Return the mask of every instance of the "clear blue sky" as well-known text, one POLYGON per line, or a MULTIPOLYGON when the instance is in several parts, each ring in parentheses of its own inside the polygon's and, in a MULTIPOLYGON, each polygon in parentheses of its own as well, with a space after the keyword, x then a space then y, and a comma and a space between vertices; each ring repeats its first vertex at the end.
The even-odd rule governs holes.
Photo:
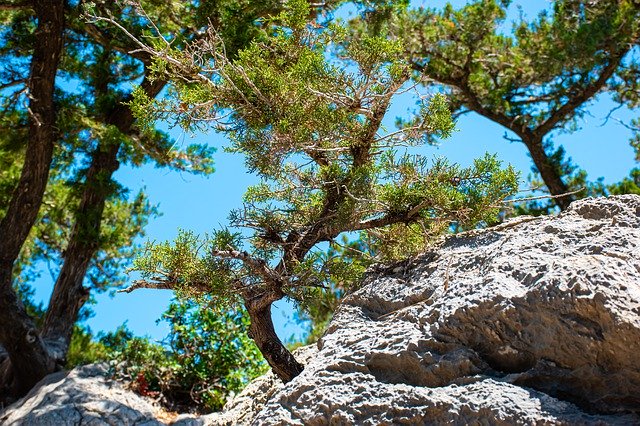
MULTIPOLYGON (((151 201, 158 204, 163 215, 151 221, 146 230, 148 239, 160 241, 172 239, 180 227, 202 233, 227 223, 228 211, 240 206, 243 193, 249 185, 256 183, 256 178, 246 173, 242 157, 225 153, 220 148, 215 156, 216 172, 208 178, 158 169, 148 166, 136 169, 124 166, 116 174, 116 179, 135 192, 144 186, 151 201)), ((556 143, 564 145, 570 156, 589 173, 590 178, 604 177, 606 182, 615 182, 625 177, 634 165, 633 152, 629 145, 630 131, 612 120, 602 127, 604 118, 613 106, 610 100, 603 98, 594 103, 582 125, 582 129, 572 134, 555 136, 556 143)), ((445 156, 454 162, 466 165, 486 152, 497 153, 502 160, 515 166, 525 179, 530 169, 530 161, 522 144, 508 142, 503 139, 504 129, 477 115, 471 114, 460 119, 454 136, 437 147, 425 147, 422 152, 427 154, 445 156)), ((106 295, 97 295, 97 303, 93 308, 95 315, 87 321, 94 331, 111 331, 127 320, 129 328, 138 335, 148 335, 155 339, 162 339, 168 331, 166 324, 156 322, 167 306, 172 296, 168 291, 139 290, 129 294, 118 294, 112 298, 106 295)), ((282 301, 276 304, 273 313, 276 328, 281 338, 286 339, 293 335, 299 335, 302 331, 293 319, 292 306, 282 301)), ((225 145, 225 138, 216 134, 199 134, 192 137, 178 131, 172 133, 180 142, 205 142, 219 148, 225 145)), ((550 4, 544 0, 522 0, 514 2, 509 16, 518 17, 518 4, 523 5, 522 10, 529 17, 550 4)), ((47 301, 53 284, 47 272, 39 282, 36 297, 47 301)), ((408 105, 396 104, 388 119, 392 122, 394 117, 406 109, 408 105)), ((614 116, 627 121, 633 116, 629 111, 619 110, 614 116)), ((445 1, 422 1, 413 4, 440 7, 445 1)), ((454 6, 461 6, 466 1, 452 1, 454 6)))

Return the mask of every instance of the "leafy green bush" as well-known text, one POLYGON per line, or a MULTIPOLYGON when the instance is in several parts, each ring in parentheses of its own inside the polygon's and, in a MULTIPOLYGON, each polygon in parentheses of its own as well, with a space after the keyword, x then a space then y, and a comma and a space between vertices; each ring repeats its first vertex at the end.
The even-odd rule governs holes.
POLYGON ((221 409, 229 396, 240 391, 250 380, 266 371, 266 366, 259 352, 246 333, 249 324, 247 315, 241 311, 231 311, 219 312, 193 301, 172 303, 161 319, 170 323, 170 332, 164 344, 153 343, 148 337, 136 337, 123 325, 114 332, 98 335, 95 341, 89 329, 77 327, 73 336, 68 356, 68 367, 100 361, 109 361, 115 378, 128 383, 131 388, 142 395, 152 397, 171 410, 209 412, 221 409))

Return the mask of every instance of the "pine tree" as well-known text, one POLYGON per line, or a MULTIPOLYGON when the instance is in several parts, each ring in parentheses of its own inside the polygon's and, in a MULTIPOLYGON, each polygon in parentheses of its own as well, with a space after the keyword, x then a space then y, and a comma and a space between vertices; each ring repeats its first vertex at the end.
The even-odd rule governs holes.
POLYGON ((152 39, 161 34, 172 34, 172 46, 177 49, 198 37, 199 32, 210 23, 226 40, 230 56, 258 34, 259 18, 282 9, 276 0, 253 5, 244 1, 198 2, 143 2, 146 14, 142 16, 132 2, 39 0, 5 2, 0 8, 2 43, 0 47, 0 94, 2 131, 0 135, 0 268, 0 343, 6 352, 0 351, 0 404, 23 394, 46 374, 62 367, 74 326, 81 310, 91 293, 122 284, 123 266, 130 257, 134 239, 141 234, 149 216, 156 212, 143 193, 131 197, 112 177, 121 164, 140 165, 149 162, 175 170, 206 174, 211 173, 213 148, 202 145, 180 146, 155 128, 140 129, 136 124, 131 106, 131 84, 139 83, 137 91, 152 99, 166 88, 166 80, 151 77, 152 58, 132 43, 129 35, 152 39), (40 262, 60 263, 51 299, 42 319, 29 316, 39 311, 21 298, 30 293, 29 284, 40 262), (113 17, 126 31, 86 19, 87 10, 113 17))
POLYGON ((128 290, 139 288, 173 289, 185 297, 208 294, 215 308, 224 311, 241 302, 251 318, 249 333, 273 370, 286 383, 303 370, 276 335, 271 318, 271 304, 285 297, 304 305, 333 283, 352 279, 362 273, 360 266, 327 254, 323 245, 350 233, 374 239, 387 258, 418 251, 455 223, 467 227, 493 218, 501 207, 501 200, 517 188, 517 175, 510 167, 503 169, 493 155, 478 159, 470 168, 462 168, 443 159, 432 160, 411 153, 411 148, 425 143, 430 135, 448 136, 454 127, 445 97, 438 95, 417 99, 421 107, 396 131, 386 131, 383 125, 393 98, 412 89, 411 64, 402 59, 402 44, 384 37, 361 35, 353 38, 345 27, 306 24, 310 6, 303 0, 288 1, 288 9, 265 27, 265 34, 233 58, 226 54, 224 43, 214 31, 182 52, 148 45, 142 48, 155 58, 155 68, 161 76, 169 76, 175 89, 173 98, 156 101, 137 91, 136 108, 146 119, 167 118, 188 127, 206 121, 231 139, 230 150, 245 156, 247 168, 262 180, 246 192, 243 207, 230 215, 230 227, 213 231, 210 235, 200 237, 185 231, 173 242, 147 245, 145 255, 134 262, 143 277, 128 290))
POLYGON ((510 1, 494 0, 477 0, 457 10, 449 5, 440 11, 431 9, 407 9, 390 15, 384 7, 374 10, 368 20, 354 21, 354 27, 361 31, 381 31, 403 43, 412 68, 422 76, 445 86, 455 117, 472 110, 514 133, 516 138, 505 138, 510 142, 522 142, 528 150, 537 172, 560 208, 564 210, 575 197, 568 193, 586 186, 586 173, 573 164, 562 146, 554 147, 552 135, 576 130, 590 103, 601 93, 620 93, 620 100, 634 106, 632 99, 637 92, 638 60, 636 51, 640 34, 640 4, 634 0, 611 1, 559 0, 533 20, 517 22, 511 31, 502 29, 510 1))

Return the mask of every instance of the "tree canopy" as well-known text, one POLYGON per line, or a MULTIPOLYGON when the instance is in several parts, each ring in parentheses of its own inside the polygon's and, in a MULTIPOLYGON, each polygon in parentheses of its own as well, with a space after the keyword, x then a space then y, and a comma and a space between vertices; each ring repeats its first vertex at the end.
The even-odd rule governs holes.
POLYGON ((536 171, 560 208, 565 209, 576 195, 571 193, 587 186, 586 174, 570 161, 562 146, 554 147, 553 136, 559 132, 575 131, 597 95, 608 92, 620 102, 628 102, 629 107, 637 105, 637 77, 640 64, 637 49, 640 32, 640 7, 636 1, 594 2, 570 0, 559 0, 534 19, 515 22, 511 32, 501 30, 511 1, 484 0, 472 2, 458 10, 449 5, 442 10, 419 8, 396 8, 394 14, 372 13, 372 17, 353 24, 361 31, 376 31, 402 42, 408 61, 419 74, 445 87, 454 116, 473 111, 499 124, 514 134, 516 139, 505 136, 506 140, 521 142, 527 147, 536 171))
POLYGON ((261 183, 247 190, 244 206, 229 217, 232 228, 219 229, 202 238, 185 231, 175 242, 148 246, 145 255, 134 263, 144 277, 130 288, 171 288, 187 294, 207 293, 221 309, 242 301, 251 319, 249 333, 275 372, 284 382, 293 379, 303 368, 282 345, 272 326, 270 305, 285 296, 302 304, 319 288, 324 288, 331 279, 353 279, 350 265, 321 255, 320 244, 333 241, 343 233, 362 233, 372 236, 389 249, 403 243, 403 254, 419 249, 454 223, 469 225, 491 219, 501 209, 500 201, 518 189, 515 170, 502 167, 493 155, 478 159, 472 167, 464 169, 440 159, 432 161, 404 149, 427 142, 426 134, 448 135, 454 127, 445 99, 440 95, 419 98, 419 108, 397 131, 387 132, 381 125, 395 95, 412 89, 410 64, 401 58, 402 45, 384 37, 352 34, 344 27, 334 24, 323 30, 308 24, 309 6, 304 0, 288 1, 287 10, 277 17, 275 28, 230 59, 224 52, 224 43, 214 31, 184 51, 141 47, 155 58, 156 70, 170 74, 176 87, 174 98, 156 101, 138 95, 139 111, 151 111, 189 127, 207 119, 218 130, 228 133, 232 151, 244 154, 248 169, 260 177, 261 183), (397 234, 409 237, 399 242, 397 234))
POLYGON ((206 145, 182 146, 154 127, 142 130, 137 126, 130 105, 132 84, 148 97, 157 97, 164 89, 167 81, 150 77, 151 58, 143 52, 137 52, 128 35, 150 38, 155 32, 172 32, 176 49, 197 37, 202 28, 210 24, 226 37, 230 56, 255 35, 259 17, 280 10, 279 2, 261 2, 260 6, 245 7, 237 2, 142 2, 146 14, 140 15, 132 2, 104 2, 27 1, 8 3, 1 8, 2 36, 0 78, 2 114, 0 194, 0 313, 0 343, 8 354, 0 370, 0 387, 3 395, 16 396, 24 393, 43 376, 62 365, 79 312, 93 292, 122 285, 124 268, 131 258, 135 239, 142 235, 144 225, 156 211, 143 193, 132 195, 112 177, 121 164, 140 165, 151 161, 159 166, 191 173, 210 174, 213 170, 212 155, 215 149, 206 145), (30 295, 29 285, 44 262, 48 263, 57 279, 43 319, 30 317, 22 303, 26 303, 30 314, 39 311, 20 298, 30 295), (126 31, 87 20, 86 10, 114 17, 126 31))

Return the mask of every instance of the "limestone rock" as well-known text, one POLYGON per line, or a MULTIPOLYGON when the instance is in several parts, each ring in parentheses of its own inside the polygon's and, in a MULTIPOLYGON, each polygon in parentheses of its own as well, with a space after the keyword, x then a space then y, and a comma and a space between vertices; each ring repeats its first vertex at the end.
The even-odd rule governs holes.
POLYGON ((347 297, 318 345, 319 351, 300 376, 278 390, 253 420, 253 424, 523 424, 640 424, 640 217, 640 197, 631 195, 601 199, 588 199, 573 203, 570 209, 558 217, 520 218, 501 226, 448 238, 438 249, 394 266, 373 270, 360 290, 347 297))
POLYGON ((160 412, 150 401, 126 389, 119 383, 106 378, 107 368, 105 364, 95 364, 77 368, 68 373, 62 372, 47 376, 26 396, 0 413, 0 423, 4 426, 52 426, 81 425, 100 426, 104 425, 141 426, 164 425, 156 417, 160 412))

